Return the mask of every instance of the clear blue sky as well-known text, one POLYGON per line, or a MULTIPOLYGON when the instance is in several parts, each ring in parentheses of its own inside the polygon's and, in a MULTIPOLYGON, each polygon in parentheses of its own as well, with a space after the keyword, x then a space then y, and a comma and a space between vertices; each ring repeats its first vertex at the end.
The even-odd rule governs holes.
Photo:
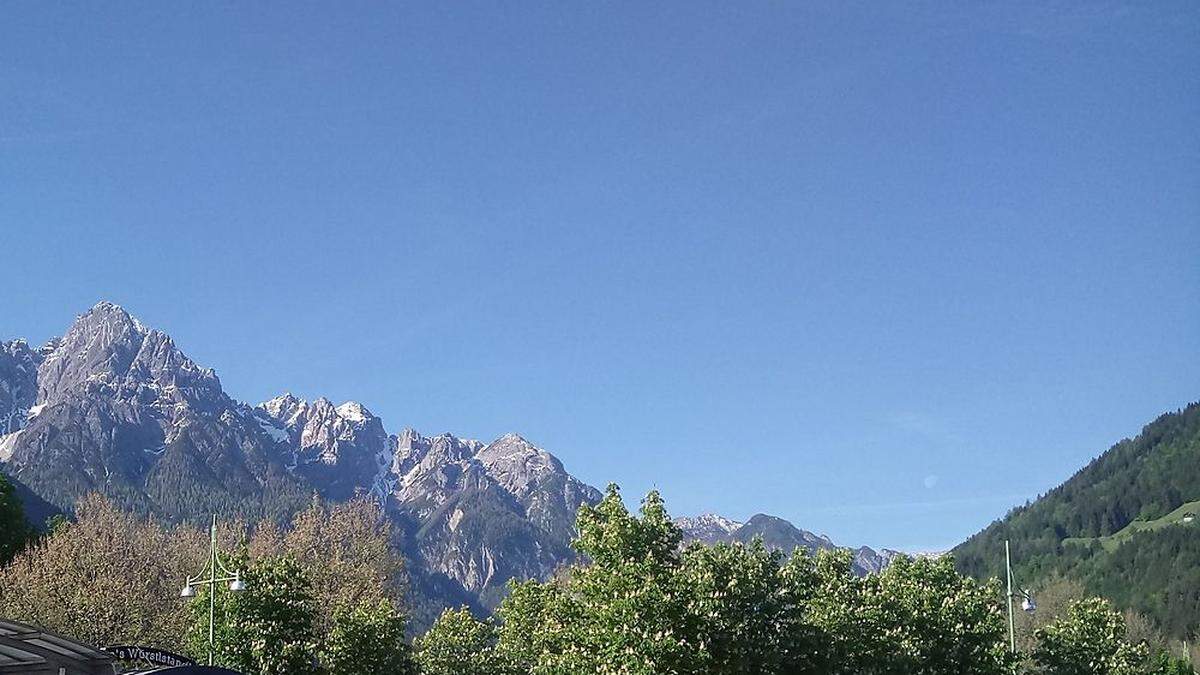
POLYGON ((776 514, 842 542, 922 549, 952 545, 1027 497, 1053 486, 1112 443, 1200 395, 1200 5, 1181 3, 387 3, 3 3, 0 17, 0 335, 45 340, 102 297, 124 305, 218 372, 230 394, 253 403, 283 392, 362 401, 389 425, 488 439, 514 429, 560 456, 574 473, 595 485, 618 481, 631 499, 657 486, 675 513, 776 514))

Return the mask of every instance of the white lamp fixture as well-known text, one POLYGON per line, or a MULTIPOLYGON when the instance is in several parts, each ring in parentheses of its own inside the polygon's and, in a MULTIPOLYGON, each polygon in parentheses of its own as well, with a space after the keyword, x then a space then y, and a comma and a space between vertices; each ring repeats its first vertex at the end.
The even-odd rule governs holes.
POLYGON ((194 598, 196 594, 195 588, 189 584, 184 586, 180 593, 180 597, 185 598, 194 598))

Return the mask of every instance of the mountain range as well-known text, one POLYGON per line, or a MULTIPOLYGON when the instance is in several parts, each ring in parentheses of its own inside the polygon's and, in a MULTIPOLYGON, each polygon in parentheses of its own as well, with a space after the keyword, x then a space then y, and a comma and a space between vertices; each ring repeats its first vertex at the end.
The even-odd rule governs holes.
MULTIPOLYGON (((732 520, 716 514, 704 514, 693 518, 677 518, 675 522, 683 531, 685 538, 710 544, 721 542, 732 542, 748 544, 759 537, 768 548, 789 552, 799 549, 810 551, 839 549, 827 536, 814 534, 798 528, 784 519, 764 514, 756 514, 744 523, 732 520)), ((883 549, 876 551, 869 547, 864 546, 852 550, 854 571, 861 575, 876 573, 884 568, 896 557, 904 554, 898 551, 883 549)))
MULTIPOLYGON (((509 578, 544 578, 575 558, 570 546, 577 509, 600 500, 600 492, 571 475, 556 457, 514 433, 486 443, 445 434, 429 437, 408 428, 391 435, 380 418, 359 402, 306 401, 286 393, 254 406, 230 398, 214 371, 190 360, 166 333, 149 328, 118 306, 103 301, 77 318, 64 335, 36 348, 19 339, 0 343, 0 470, 15 480, 33 515, 40 516, 55 508, 68 512, 85 493, 100 492, 127 509, 171 520, 201 520, 211 513, 284 519, 307 505, 315 493, 333 502, 364 496, 379 501, 399 533, 398 545, 407 555, 420 623, 447 605, 495 606, 509 578)), ((687 538, 705 541, 747 541, 759 535, 767 545, 786 550, 835 548, 833 542, 761 513, 742 524, 711 515, 679 520, 687 538)), ((897 553, 861 548, 854 550, 856 569, 864 574, 882 569, 897 553)))

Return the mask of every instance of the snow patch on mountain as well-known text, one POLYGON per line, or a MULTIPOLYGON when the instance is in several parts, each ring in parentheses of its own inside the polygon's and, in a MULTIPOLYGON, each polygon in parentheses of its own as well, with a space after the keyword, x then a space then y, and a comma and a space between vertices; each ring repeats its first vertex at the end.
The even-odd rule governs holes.
POLYGON ((675 519, 676 524, 685 530, 704 529, 711 529, 723 532, 727 534, 732 532, 741 527, 743 523, 725 517, 714 513, 706 513, 693 517, 680 517, 675 519))
POLYGON ((283 443, 290 442, 290 435, 286 430, 278 426, 272 421, 255 415, 255 420, 263 431, 276 443, 283 443))
POLYGON ((16 432, 0 436, 0 462, 6 462, 11 458, 18 439, 23 431, 16 431, 16 432))
POLYGON ((351 401, 342 404, 336 408, 337 414, 342 418, 350 422, 359 423, 365 421, 370 413, 358 402, 351 401))

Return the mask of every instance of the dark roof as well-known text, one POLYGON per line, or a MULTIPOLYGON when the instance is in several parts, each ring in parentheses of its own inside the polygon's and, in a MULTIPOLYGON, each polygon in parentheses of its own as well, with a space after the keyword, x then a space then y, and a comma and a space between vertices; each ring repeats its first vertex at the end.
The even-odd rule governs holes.
POLYGON ((17 673, 32 675, 43 673, 57 675, 63 667, 68 675, 79 675, 112 674, 113 658, 98 649, 30 625, 0 619, 0 674, 17 673))

